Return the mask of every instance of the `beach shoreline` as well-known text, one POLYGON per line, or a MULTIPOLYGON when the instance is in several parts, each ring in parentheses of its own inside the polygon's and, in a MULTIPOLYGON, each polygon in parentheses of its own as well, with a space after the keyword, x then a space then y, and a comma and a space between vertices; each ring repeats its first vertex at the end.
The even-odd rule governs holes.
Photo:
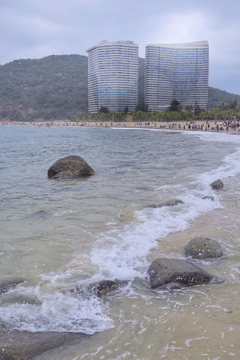
POLYGON ((5 121, 1 120, 0 125, 17 126, 36 126, 40 127, 45 126, 45 127, 60 126, 70 127, 75 126, 102 128, 110 128, 149 129, 174 130, 197 131, 217 132, 222 133, 226 132, 238 134, 238 126, 232 127, 231 129, 231 123, 228 127, 224 121, 225 120, 200 120, 178 121, 156 121, 158 122, 151 121, 147 122, 141 121, 122 121, 118 122, 114 121, 69 121, 63 120, 43 121, 23 122, 9 121, 5 121))

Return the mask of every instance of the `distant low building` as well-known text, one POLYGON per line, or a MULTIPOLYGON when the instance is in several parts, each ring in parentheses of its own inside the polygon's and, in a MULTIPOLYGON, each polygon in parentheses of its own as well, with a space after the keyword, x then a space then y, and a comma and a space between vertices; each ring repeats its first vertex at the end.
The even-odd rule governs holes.
POLYGON ((107 107, 112 112, 121 112, 127 107, 129 112, 134 111, 138 101, 138 45, 131 41, 118 41, 114 42, 102 41, 97 45, 93 46, 87 50, 88 54, 88 111, 92 113, 97 113, 102 106, 107 107))
POLYGON ((197 100, 197 104, 202 108, 207 108, 208 96, 209 59, 209 45, 207 41, 198 41, 181 44, 151 44, 146 46, 145 51, 145 72, 144 95, 144 101, 148 106, 148 111, 163 111, 169 107, 172 100, 176 100, 184 106, 189 105, 195 106, 197 100))

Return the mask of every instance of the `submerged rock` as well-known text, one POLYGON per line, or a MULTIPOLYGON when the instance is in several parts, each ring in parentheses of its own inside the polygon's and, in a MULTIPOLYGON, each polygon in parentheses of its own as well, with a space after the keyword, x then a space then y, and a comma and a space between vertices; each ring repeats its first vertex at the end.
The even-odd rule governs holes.
POLYGON ((220 245, 215 241, 211 239, 202 237, 196 237, 188 242, 184 249, 186 257, 192 257, 198 259, 202 259, 215 258, 223 256, 223 253, 220 245))
POLYGON ((25 280, 26 279, 18 278, 12 278, 8 279, 1 279, 0 282, 0 294, 6 293, 12 289, 13 289, 19 284, 24 282, 25 280))
POLYGON ((109 280, 103 280, 99 282, 96 288, 97 292, 97 296, 101 297, 112 291, 117 289, 119 287, 119 283, 118 280, 113 281, 109 280))
POLYGON ((43 354, 47 351, 63 345, 70 343, 74 341, 84 340, 91 337, 89 335, 78 333, 68 333, 46 332, 44 333, 40 332, 32 333, 25 331, 19 331, 15 330, 10 332, 3 328, 0 331, 0 360, 20 360, 31 359, 38 355, 43 354))
POLYGON ((129 280, 120 280, 115 279, 114 281, 112 280, 104 280, 88 284, 87 286, 80 286, 78 285, 67 290, 71 293, 79 293, 83 295, 81 296, 88 297, 92 295, 92 294, 96 295, 100 297, 104 296, 113 291, 119 288, 119 286, 125 286, 128 284, 129 280))
POLYGON ((40 210, 40 211, 34 213, 23 218, 26 219, 34 220, 41 219, 45 219, 51 217, 51 214, 44 210, 40 210))
POLYGON ((214 196, 204 196, 200 198, 204 200, 209 200, 214 201, 214 196))
POLYGON ((94 175, 94 171, 85 160, 78 156, 72 155, 69 156, 64 158, 60 159, 53 164, 48 170, 48 176, 49 178, 58 179, 56 178, 66 179, 80 177, 85 177, 89 176, 94 175))
POLYGON ((223 182, 219 179, 210 184, 212 188, 212 189, 217 190, 222 189, 224 185, 223 186, 223 182))
POLYGON ((32 305, 41 304, 41 301, 36 298, 33 294, 25 296, 26 295, 17 294, 13 292, 7 292, 9 293, 5 294, 4 298, 1 299, 1 303, 4 304, 30 304, 32 305))
POLYGON ((173 200, 172 200, 164 202, 157 204, 151 204, 145 207, 150 208, 160 208, 166 206, 175 206, 179 204, 183 204, 183 202, 184 201, 175 199, 173 200))
POLYGON ((210 274, 188 261, 176 259, 172 259, 158 258, 153 261, 148 270, 148 272, 150 279, 151 288, 155 289, 156 288, 166 284, 174 282, 186 286, 191 286, 210 282, 213 278, 213 275, 210 274))

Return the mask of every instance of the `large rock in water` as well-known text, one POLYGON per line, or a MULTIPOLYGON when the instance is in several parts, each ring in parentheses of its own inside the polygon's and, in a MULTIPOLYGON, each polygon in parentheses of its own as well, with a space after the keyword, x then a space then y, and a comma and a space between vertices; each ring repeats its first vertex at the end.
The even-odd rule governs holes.
POLYGON ((223 186, 223 182, 219 179, 210 184, 212 188, 212 189, 217 190, 222 189, 224 185, 223 186))
POLYGON ((215 241, 211 239, 202 237, 196 237, 188 242, 184 249, 186 257, 192 257, 198 259, 204 259, 215 258, 223 256, 223 253, 220 245, 215 241))
MULTIPOLYGON (((79 344, 79 342, 89 341, 92 336, 80 333, 66 333, 48 332, 42 333, 40 332, 32 333, 25 331, 20 331, 16 330, 10 331, 2 325, 0 323, 0 360, 24 360, 31 359, 46 352, 55 348, 76 342, 79 344)), ((46 353, 45 357, 41 358, 49 359, 46 353)))
POLYGON ((212 275, 206 272, 197 266, 188 261, 176 259, 157 258, 153 261, 148 270, 150 278, 151 288, 156 288, 166 284, 174 282, 182 285, 189 286, 206 283, 210 282, 214 277, 212 275))
POLYGON ((64 158, 60 159, 53 164, 48 170, 48 177, 54 179, 58 178, 62 178, 66 179, 69 178, 82 177, 86 177, 92 175, 94 175, 94 171, 85 160, 78 156, 72 155, 69 156, 64 158))

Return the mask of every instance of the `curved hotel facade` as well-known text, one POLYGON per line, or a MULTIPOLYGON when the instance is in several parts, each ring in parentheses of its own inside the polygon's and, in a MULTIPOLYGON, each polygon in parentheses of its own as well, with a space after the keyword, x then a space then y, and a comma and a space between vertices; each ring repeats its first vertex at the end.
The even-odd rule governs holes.
POLYGON ((101 106, 107 107, 112 112, 118 112, 123 111, 125 107, 128 107, 128 111, 134 111, 138 101, 138 45, 131 41, 119 41, 113 42, 103 41, 97 45, 93 46, 87 50, 88 54, 88 111, 92 113, 97 113, 101 106))
POLYGON ((207 41, 199 41, 190 43, 178 44, 151 44, 146 46, 145 51, 145 72, 144 95, 144 101, 148 106, 149 111, 162 111, 169 107, 172 100, 178 100, 183 106, 188 105, 195 106, 196 100, 201 108, 207 108, 208 94, 209 58, 209 45, 207 41))

